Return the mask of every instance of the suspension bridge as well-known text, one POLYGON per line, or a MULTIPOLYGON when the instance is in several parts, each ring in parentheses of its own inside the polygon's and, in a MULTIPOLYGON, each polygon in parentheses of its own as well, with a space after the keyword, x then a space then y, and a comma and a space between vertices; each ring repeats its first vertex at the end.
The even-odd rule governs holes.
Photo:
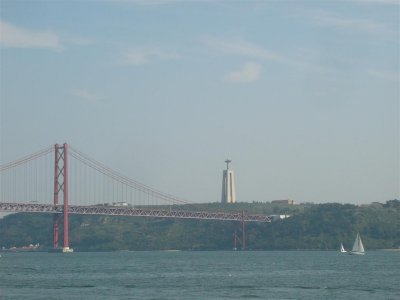
POLYGON ((12 162, 1 165, 0 170, 1 187, 0 212, 10 212, 53 213, 53 251, 60 252, 72 252, 69 243, 68 228, 69 214, 123 216, 212 220, 231 221, 240 221, 242 226, 242 236, 240 240, 235 233, 234 242, 239 242, 244 250, 246 246, 246 235, 245 226, 246 222, 271 222, 271 216, 228 211, 198 211, 189 209, 191 202, 166 193, 131 179, 112 169, 65 143, 61 145, 57 144, 12 162), (59 247, 59 223, 63 221, 63 246, 59 247))

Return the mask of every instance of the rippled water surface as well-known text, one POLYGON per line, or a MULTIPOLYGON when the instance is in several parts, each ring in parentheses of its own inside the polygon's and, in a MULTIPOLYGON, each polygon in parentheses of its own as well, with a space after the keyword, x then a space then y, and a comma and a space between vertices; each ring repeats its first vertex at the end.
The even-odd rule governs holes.
POLYGON ((0 299, 187 299, 400 299, 400 252, 370 251, 364 256, 354 256, 326 251, 288 251, 250 252, 128 252, 53 254, 45 253, 2 253, 0 260, 0 299))

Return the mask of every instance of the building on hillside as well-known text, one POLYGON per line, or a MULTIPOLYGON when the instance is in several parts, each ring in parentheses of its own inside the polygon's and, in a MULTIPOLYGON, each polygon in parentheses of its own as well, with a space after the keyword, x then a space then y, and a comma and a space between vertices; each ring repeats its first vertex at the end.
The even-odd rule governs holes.
POLYGON ((272 221, 276 221, 285 219, 291 217, 291 215, 270 215, 270 216, 272 220, 272 221))
POLYGON ((279 204, 290 205, 294 205, 295 203, 295 201, 293 200, 288 199, 286 200, 275 200, 271 201, 271 204, 279 204))
POLYGON ((112 206, 122 207, 126 207, 130 205, 126 202, 114 202, 113 201, 112 206))
POLYGON ((221 203, 235 203, 236 201, 235 186, 234 175, 233 171, 230 167, 231 160, 227 159, 225 162, 227 165, 227 169, 223 170, 222 191, 221 199, 221 203))

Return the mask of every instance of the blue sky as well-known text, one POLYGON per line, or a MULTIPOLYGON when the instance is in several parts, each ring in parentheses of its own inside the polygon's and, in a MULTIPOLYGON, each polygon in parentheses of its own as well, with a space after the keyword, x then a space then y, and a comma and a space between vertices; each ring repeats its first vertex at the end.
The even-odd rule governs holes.
POLYGON ((0 1, 1 164, 57 143, 67 142, 83 152, 136 180, 194 202, 220 202, 222 175, 225 159, 230 158, 235 172, 238 201, 267 201, 290 198, 300 202, 327 202, 366 203, 399 198, 399 0, 297 1, 196 1, 160 0, 150 1, 0 1))

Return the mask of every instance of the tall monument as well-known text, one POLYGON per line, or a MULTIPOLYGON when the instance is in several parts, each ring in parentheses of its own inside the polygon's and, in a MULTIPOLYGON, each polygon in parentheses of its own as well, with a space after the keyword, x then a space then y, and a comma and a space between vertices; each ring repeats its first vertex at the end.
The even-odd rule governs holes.
POLYGON ((234 175, 233 170, 230 169, 230 166, 231 160, 227 159, 225 162, 227 165, 227 169, 223 170, 222 191, 221 203, 235 203, 236 201, 235 188, 234 179, 234 175))

